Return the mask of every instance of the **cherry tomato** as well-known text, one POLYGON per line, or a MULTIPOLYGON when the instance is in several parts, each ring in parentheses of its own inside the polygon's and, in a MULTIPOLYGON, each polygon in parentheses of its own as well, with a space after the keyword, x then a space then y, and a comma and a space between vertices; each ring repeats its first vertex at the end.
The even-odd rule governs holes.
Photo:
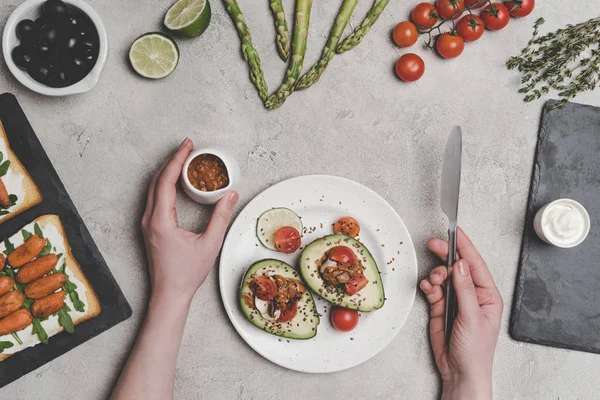
POLYGON ((470 7, 476 8, 480 8, 486 5, 487 1, 485 0, 465 0, 465 6, 470 7), (477 4, 478 3, 480 4, 477 4), (473 7, 474 6, 476 7, 473 7))
POLYGON ((421 78, 425 70, 425 66, 424 62, 421 57, 413 53, 407 53, 399 58, 396 64, 395 69, 397 74, 400 79, 406 82, 412 82, 417 80, 421 78))
POLYGON ((393 38, 396 44, 401 47, 409 47, 413 45, 417 40, 419 35, 416 26, 411 22, 407 21, 403 21, 396 25, 393 32, 393 38))
POLYGON ((278 322, 286 322, 290 321, 296 316, 298 309, 297 302, 295 302, 285 310, 281 312, 281 314, 277 321, 278 322))
POLYGON ((439 54, 444 58, 449 59, 457 57, 463 52, 464 48, 464 42, 463 38, 456 33, 444 33, 441 35, 439 37, 436 44, 436 48, 439 54))
POLYGON ((484 8, 481 14, 481 18, 484 20, 485 27, 491 30, 500 30, 507 26, 510 19, 510 15, 509 11, 506 6, 500 3, 493 3, 484 8))
POLYGON ((479 17, 475 15, 467 15, 460 20, 457 25, 457 32, 466 42, 470 42, 478 40, 484 34, 485 28, 483 20, 479 17))
POLYGON ((345 284, 345 289, 347 294, 351 296, 365 287, 369 282, 367 278, 361 273, 356 273, 352 279, 345 284))
POLYGON ((359 319, 359 315, 357 311, 344 308, 340 307, 334 307, 332 311, 331 318, 332 323, 335 328, 340 331, 347 332, 351 331, 357 326, 359 319))
POLYGON ((343 217, 338 220, 333 226, 333 231, 335 235, 341 233, 348 236, 355 237, 359 235, 360 231, 360 226, 358 222, 354 218, 350 217, 343 217))
POLYGON ((293 227, 289 226, 285 226, 276 231, 274 236, 275 244, 276 249, 281 252, 286 253, 293 253, 300 247, 301 243, 301 236, 297 229, 293 227))
POLYGON ((412 20, 416 26, 423 28, 430 28, 434 26, 438 19, 437 11, 434 5, 430 3, 423 2, 417 5, 413 10, 411 14, 412 20))
POLYGON ((443 19, 457 19, 462 14, 462 10, 465 8, 465 4, 463 0, 436 0, 436 8, 438 12, 438 16, 443 19))
POLYGON ((329 251, 328 258, 339 263, 350 265, 355 264, 357 261, 356 255, 351 248, 344 246, 338 246, 333 248, 329 251))
POLYGON ((528 15, 533 11, 535 4, 535 0, 516 0, 512 1, 508 1, 504 3, 504 4, 510 12, 511 16, 516 17, 524 17, 528 15))
POLYGON ((255 296, 264 301, 271 301, 275 296, 277 292, 277 288, 274 282, 269 278, 262 275, 258 275, 252 280, 249 285, 253 292, 255 296))

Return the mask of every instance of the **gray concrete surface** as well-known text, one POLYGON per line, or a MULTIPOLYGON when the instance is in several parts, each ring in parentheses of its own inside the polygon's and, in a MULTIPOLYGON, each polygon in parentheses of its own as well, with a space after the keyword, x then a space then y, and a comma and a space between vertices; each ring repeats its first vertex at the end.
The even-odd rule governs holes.
MULTIPOLYGON (((142 321, 149 288, 139 225, 146 188, 152 172, 187 135, 198 145, 217 142, 230 148, 240 160, 243 174, 240 208, 272 183, 298 175, 315 173, 336 174, 364 183, 385 197, 398 211, 410 229, 417 247, 421 277, 437 264, 425 249, 426 238, 445 233, 445 220, 438 206, 439 174, 444 144, 452 124, 461 124, 465 132, 464 181, 459 219, 488 261, 507 305, 496 357, 494 388, 497 399, 592 399, 600 392, 599 356, 514 342, 507 334, 533 155, 542 103, 523 104, 517 90, 519 77, 503 66, 509 56, 517 54, 530 38, 532 25, 539 15, 547 19, 546 30, 600 15, 600 3, 592 0, 569 2, 554 0, 539 1, 532 17, 512 21, 505 31, 486 34, 479 42, 469 45, 459 60, 445 61, 423 49, 414 48, 426 60, 426 75, 416 84, 403 84, 392 74, 393 64, 402 52, 390 42, 390 31, 396 23, 406 18, 414 2, 393 1, 359 48, 335 59, 317 87, 292 96, 281 110, 269 112, 263 108, 248 77, 248 71, 240 55, 237 35, 220 1, 212 0, 213 20, 209 30, 199 39, 178 41, 183 58, 173 76, 158 82, 146 81, 132 74, 125 59, 130 43, 140 34, 157 29, 170 2, 89 0, 105 21, 110 37, 110 58, 98 86, 88 94, 58 99, 39 96, 20 86, 0 60, 0 90, 15 93, 134 310, 134 317, 1 390, 1 399, 104 399, 109 395, 142 321)), ((239 338, 221 307, 216 269, 194 299, 177 367, 176 399, 349 399, 435 399, 440 386, 427 339, 428 312, 423 298, 419 296, 404 328, 393 343, 376 358, 351 370, 324 376, 308 375, 285 370, 261 358, 239 338)), ((276 54, 268 4, 240 0, 262 59, 270 88, 278 86, 285 69, 276 54)), ((307 62, 316 61, 340 2, 315 1, 307 62)), ((179 220, 187 228, 203 228, 210 210, 178 195, 179 220)), ((0 4, 1 25, 21 0, 3 0, 0 4)), ((600 106, 600 90, 580 96, 577 101, 600 106)), ((371 3, 362 1, 352 22, 356 25, 371 3)))

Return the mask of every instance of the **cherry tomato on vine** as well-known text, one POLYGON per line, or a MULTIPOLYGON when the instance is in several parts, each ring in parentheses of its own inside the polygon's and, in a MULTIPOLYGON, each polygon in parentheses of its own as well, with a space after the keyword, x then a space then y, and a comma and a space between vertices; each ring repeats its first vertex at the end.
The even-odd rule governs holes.
POLYGON ((464 49, 464 39, 455 32, 449 32, 441 34, 438 39, 436 44, 436 48, 439 54, 444 58, 449 59, 458 57, 462 53, 464 49))
POLYGON ((463 38, 465 42, 472 42, 478 40, 483 34, 485 30, 484 22, 479 16, 473 15, 467 15, 460 20, 457 25, 457 31, 459 35, 463 38))
POLYGON ((340 307, 334 307, 332 312, 331 319, 333 325, 336 329, 340 331, 347 332, 353 330, 357 325, 359 320, 359 316, 357 311, 344 308, 340 307))
POLYGON ((436 8, 438 12, 438 16, 444 19, 457 19, 462 14, 462 10, 465 8, 465 4, 463 0, 436 0, 436 8))
POLYGON ((393 32, 393 37, 396 44, 401 47, 409 47, 416 43, 419 35, 416 26, 411 22, 407 21, 403 21, 396 25, 393 32))
POLYGON ((508 1, 504 4, 510 12, 511 16, 516 17, 524 17, 528 15, 533 11, 535 4, 535 0, 515 0, 513 1, 508 1))
POLYGON ((438 20, 438 16, 437 11, 434 5, 430 3, 423 2, 417 5, 413 10, 411 14, 412 20, 416 26, 423 28, 430 28, 434 26, 438 20))
POLYGON ((487 1, 485 0, 465 0, 465 6, 470 7, 476 8, 480 8, 486 5, 487 1), (478 3, 480 4, 477 4, 478 3), (474 6, 476 7, 473 7, 474 6))
POLYGON ((400 79, 406 82, 412 82, 417 80, 421 78, 425 70, 425 66, 424 62, 421 57, 413 53, 405 54, 398 59, 395 69, 397 74, 400 79))
POLYGON ((509 11, 506 6, 501 3, 493 3, 484 8, 481 14, 481 18, 484 20, 485 27, 493 31, 502 29, 508 25, 510 19, 510 15, 509 11))

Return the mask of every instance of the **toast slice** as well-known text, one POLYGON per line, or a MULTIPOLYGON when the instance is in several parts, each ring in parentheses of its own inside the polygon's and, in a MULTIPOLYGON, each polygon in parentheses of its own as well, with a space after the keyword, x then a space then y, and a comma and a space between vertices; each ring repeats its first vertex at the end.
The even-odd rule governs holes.
MULTIPOLYGON (((0 251, 7 255, 15 248, 23 244, 30 235, 41 233, 48 242, 40 255, 47 253, 54 253, 60 256, 58 263, 52 272, 59 271, 64 267, 64 272, 68 275, 70 283, 75 284, 76 297, 83 303, 83 310, 79 304, 79 311, 75 306, 71 293, 64 298, 69 310, 64 309, 70 317, 76 330, 77 325, 98 315, 102 310, 96 294, 83 273, 79 264, 73 255, 62 224, 58 216, 49 214, 37 218, 14 235, 0 242, 0 251)), ((0 342, 11 342, 14 346, 4 349, 0 355, 0 361, 21 350, 41 343, 40 334, 36 333, 33 324, 16 333, 23 344, 19 344, 14 336, 8 335, 0 336, 0 342)), ((60 323, 59 315, 54 314, 46 320, 37 321, 49 338, 66 330, 60 323)), ((12 276, 17 270, 7 265, 0 273, 12 276)), ((16 290, 24 290, 18 284, 16 290)))

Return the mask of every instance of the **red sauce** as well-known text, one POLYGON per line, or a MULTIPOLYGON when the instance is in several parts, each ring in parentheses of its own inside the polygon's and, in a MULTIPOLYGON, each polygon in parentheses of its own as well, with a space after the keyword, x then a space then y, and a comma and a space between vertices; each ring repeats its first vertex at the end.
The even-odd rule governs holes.
POLYGON ((188 168, 187 175, 190 182, 195 188, 201 191, 214 191, 225 188, 229 185, 229 178, 227 170, 222 160, 217 156, 210 154, 201 154, 193 159, 190 163, 188 168))

